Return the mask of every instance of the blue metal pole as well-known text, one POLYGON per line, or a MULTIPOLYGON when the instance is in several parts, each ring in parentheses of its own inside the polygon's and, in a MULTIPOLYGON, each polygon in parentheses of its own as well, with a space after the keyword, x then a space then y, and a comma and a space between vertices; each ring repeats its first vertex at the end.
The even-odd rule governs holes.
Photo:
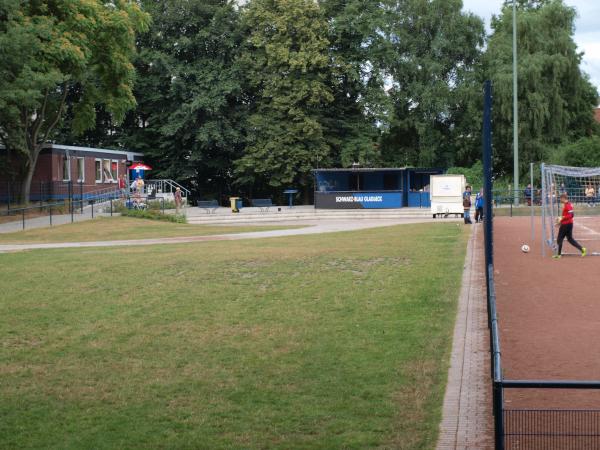
POLYGON ((486 267, 493 263, 493 222, 492 199, 493 182, 492 181, 492 142, 491 137, 492 127, 491 123, 492 105, 492 84, 489 80, 484 83, 484 100, 483 123, 483 137, 482 135, 483 151, 484 191, 484 230, 486 239, 485 252, 485 261, 486 267))

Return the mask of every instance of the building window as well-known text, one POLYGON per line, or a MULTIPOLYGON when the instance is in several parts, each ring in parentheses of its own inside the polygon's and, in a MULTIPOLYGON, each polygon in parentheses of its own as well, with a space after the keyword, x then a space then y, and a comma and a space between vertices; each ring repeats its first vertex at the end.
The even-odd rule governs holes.
POLYGON ((95 171, 96 183, 102 183, 102 162, 100 159, 96 159, 95 162, 95 171))
POLYGON ((85 162, 84 158, 80 157, 78 158, 77 159, 77 171, 78 177, 77 181, 80 182, 84 182, 85 180, 85 162))
POLYGON ((63 159, 63 181, 70 181, 71 179, 70 160, 66 155, 63 159))
POLYGON ((105 183, 113 182, 114 181, 112 177, 110 163, 111 165, 111 160, 107 159, 102 160, 102 173, 103 179, 105 183))
POLYGON ((118 179, 118 161, 116 160, 112 160, 111 165, 111 173, 113 182, 116 182, 118 179))

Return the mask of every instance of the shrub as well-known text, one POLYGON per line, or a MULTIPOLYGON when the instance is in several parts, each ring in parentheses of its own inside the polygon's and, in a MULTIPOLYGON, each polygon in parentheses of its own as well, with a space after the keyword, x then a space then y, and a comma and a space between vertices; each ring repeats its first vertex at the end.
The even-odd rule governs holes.
POLYGON ((120 212, 122 216, 140 218, 154 220, 165 221, 177 223, 187 223, 186 216, 179 214, 164 214, 159 211, 148 209, 141 210, 137 209, 128 209, 121 206, 120 212))
MULTIPOLYGON (((163 204, 162 201, 158 200, 149 200, 147 205, 150 210, 160 210, 163 208, 163 204)), ((171 200, 165 200, 164 202, 164 208, 165 210, 170 209, 176 209, 175 201, 171 200)))
POLYGON ((472 186, 474 193, 483 186, 483 167, 482 162, 477 160, 472 167, 451 167, 447 170, 447 174, 464 174, 466 179, 467 183, 472 186))
POLYGON ((600 136, 590 136, 581 138, 574 142, 557 147, 551 154, 551 162, 555 164, 579 167, 600 167, 600 136))

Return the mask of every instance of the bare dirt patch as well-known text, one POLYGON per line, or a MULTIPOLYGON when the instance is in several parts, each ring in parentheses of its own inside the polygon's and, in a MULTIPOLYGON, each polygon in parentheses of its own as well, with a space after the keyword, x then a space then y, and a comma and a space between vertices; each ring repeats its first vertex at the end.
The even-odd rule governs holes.
MULTIPOLYGON (((548 255, 544 258, 541 253, 541 222, 536 217, 535 242, 531 242, 530 217, 502 217, 494 219, 494 251, 495 273, 504 377, 512 379, 566 380, 600 380, 600 261, 600 257, 589 256, 584 258, 575 255, 576 250, 565 241, 562 251, 574 254, 555 261, 548 255), (531 252, 526 254, 519 249, 525 242, 531 246, 531 252)), ((600 392, 552 390, 506 390, 506 408, 597 408, 600 404, 600 392)), ((593 251, 598 244, 581 225, 591 228, 600 228, 593 218, 576 218, 574 237, 593 251)))

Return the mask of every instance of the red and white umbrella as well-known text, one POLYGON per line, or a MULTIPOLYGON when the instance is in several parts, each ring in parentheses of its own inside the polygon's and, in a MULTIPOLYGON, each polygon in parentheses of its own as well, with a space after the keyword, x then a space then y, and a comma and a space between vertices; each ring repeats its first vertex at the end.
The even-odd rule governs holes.
POLYGON ((151 170, 153 169, 149 166, 143 163, 135 163, 129 168, 132 170, 151 170))

